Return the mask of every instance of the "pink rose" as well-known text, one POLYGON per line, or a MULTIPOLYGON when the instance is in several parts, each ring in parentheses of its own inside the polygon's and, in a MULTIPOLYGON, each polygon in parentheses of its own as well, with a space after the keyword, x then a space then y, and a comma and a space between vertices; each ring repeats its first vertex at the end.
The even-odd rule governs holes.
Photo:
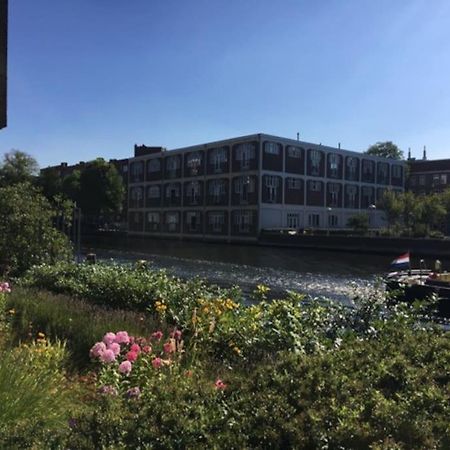
POLYGON ((100 357, 102 353, 106 350, 106 345, 103 343, 105 342, 97 342, 90 350, 90 355, 92 358, 96 358, 100 357))
POLYGON ((138 357, 138 353, 137 352, 129 351, 126 355, 126 359, 131 362, 135 362, 136 361, 138 357))
POLYGON ((182 335, 182 332, 179 330, 174 330, 171 334, 170 333, 171 337, 177 340, 180 340, 182 335))
POLYGON ((107 345, 109 345, 115 342, 116 337, 115 333, 109 332, 105 334, 103 338, 103 342, 107 345))
POLYGON ((162 331, 157 331, 152 334, 152 338, 157 339, 155 340, 160 341, 162 339, 163 335, 162 331))
POLYGON ((163 349, 165 353, 171 353, 173 350, 172 344, 171 342, 167 342, 163 345, 163 349))
POLYGON ((130 373, 132 369, 132 365, 130 361, 123 361, 119 366, 118 371, 123 374, 128 374, 130 373))
POLYGON ((120 354, 121 348, 119 344, 115 342, 112 342, 108 347, 108 349, 112 350, 114 352, 115 356, 118 356, 120 354))
POLYGON ((127 332, 128 331, 119 331, 118 333, 117 331, 115 338, 115 342, 119 344, 127 344, 130 342, 130 338, 127 332))
POLYGON ((101 361, 105 363, 111 363, 115 361, 116 357, 112 349, 106 349, 105 351, 101 353, 100 358, 101 361))
POLYGON ((162 363, 162 362, 161 358, 157 357, 152 360, 152 364, 153 368, 158 369, 161 367, 162 363))
POLYGON ((8 282, 3 282, 1 283, 0 284, 0 292, 4 292, 9 293, 11 292, 11 290, 10 286, 8 282))

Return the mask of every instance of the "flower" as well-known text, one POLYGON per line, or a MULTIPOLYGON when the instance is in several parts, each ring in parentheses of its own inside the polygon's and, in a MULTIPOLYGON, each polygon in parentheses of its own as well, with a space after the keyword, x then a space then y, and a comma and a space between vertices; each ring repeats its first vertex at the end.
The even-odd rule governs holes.
POLYGON ((124 361, 120 364, 118 369, 120 373, 125 374, 127 374, 126 375, 130 373, 132 369, 132 365, 130 361, 126 360, 128 361, 124 361))
POLYGON ((152 334, 152 338, 157 339, 155 340, 160 341, 162 339, 163 335, 162 331, 159 330, 157 331, 152 334))
POLYGON ((113 350, 109 349, 105 349, 100 355, 100 360, 105 363, 111 363, 115 361, 116 359, 116 355, 115 355, 113 350))
POLYGON ((128 331, 118 331, 115 336, 115 342, 119 344, 126 344, 130 343, 130 337, 127 332, 128 331))
POLYGON ((165 344, 164 342, 163 349, 165 353, 169 353, 173 352, 173 347, 172 342, 166 342, 165 344))
POLYGON ((224 390, 227 386, 221 379, 217 379, 215 383, 215 388, 218 390, 224 390))
POLYGON ((138 357, 138 353, 133 351, 129 351, 126 355, 126 359, 130 362, 134 362, 136 361, 138 357))
POLYGON ((11 291, 11 290, 10 286, 8 282, 4 282, 0 283, 0 292, 10 293, 11 291))
POLYGON ((99 388, 98 391, 100 394, 109 395, 117 395, 117 390, 114 386, 108 385, 104 385, 99 388))
POLYGON ((115 342, 116 337, 115 333, 109 332, 105 334, 103 338, 103 342, 107 345, 109 345, 115 342))
POLYGON ((156 301, 155 303, 155 307, 156 311, 160 313, 164 313, 166 311, 167 307, 162 301, 156 301))
POLYGON ((128 398, 139 398, 141 393, 139 387, 134 387, 127 390, 126 394, 128 398))
POLYGON ((97 342, 90 350, 90 356, 93 358, 97 358, 106 350, 106 346, 104 342, 97 342))
POLYGON ((118 356, 120 354, 121 348, 119 344, 115 342, 114 342, 109 345, 108 344, 108 349, 112 350, 114 352, 115 356, 118 356))
POLYGON ((179 330, 173 330, 175 331, 171 332, 170 336, 175 339, 178 340, 180 340, 182 335, 182 332, 179 330))
POLYGON ((131 344, 130 351, 133 352, 134 352, 138 354, 141 352, 141 349, 139 345, 137 344, 133 344, 132 346, 131 344))
POLYGON ((161 367, 162 363, 162 362, 161 358, 157 357, 152 360, 152 364, 153 368, 157 369, 161 367))
POLYGON ((144 353, 148 354, 152 352, 152 347, 148 345, 144 346, 142 349, 143 353, 144 353))

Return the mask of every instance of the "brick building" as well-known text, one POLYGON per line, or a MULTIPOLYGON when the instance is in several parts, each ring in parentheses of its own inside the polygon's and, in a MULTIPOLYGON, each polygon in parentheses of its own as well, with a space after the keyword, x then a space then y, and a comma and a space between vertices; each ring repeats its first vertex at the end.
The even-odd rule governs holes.
MULTIPOLYGON (((268 228, 345 228, 350 217, 373 206, 387 188, 403 192, 404 184, 405 162, 386 159, 326 146, 262 134, 255 134, 168 151, 159 147, 135 146, 135 156, 129 160, 128 232, 135 235, 186 236, 229 240, 256 239, 260 230, 268 228)), ((382 212, 370 208, 371 226, 382 226, 382 212)))
POLYGON ((426 194, 438 192, 441 192, 450 187, 450 159, 434 160, 413 160, 408 160, 409 170, 409 178, 407 182, 407 188, 416 194, 426 194))

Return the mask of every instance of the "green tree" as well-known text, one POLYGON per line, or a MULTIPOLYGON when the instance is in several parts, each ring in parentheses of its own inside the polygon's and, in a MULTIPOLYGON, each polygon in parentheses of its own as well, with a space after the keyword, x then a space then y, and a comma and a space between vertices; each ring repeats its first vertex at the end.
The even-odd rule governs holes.
POLYGON ((62 179, 57 169, 51 167, 46 169, 42 170, 36 181, 36 185, 40 187, 42 191, 46 198, 51 199, 58 195, 62 194, 62 179))
POLYGON ((62 193, 68 198, 77 203, 79 203, 80 198, 81 182, 80 183, 81 176, 81 172, 78 170, 74 170, 71 174, 65 177, 62 181, 62 193))
POLYGON ((421 222, 426 226, 427 235, 429 235, 430 231, 435 230, 442 228, 442 226, 447 214, 445 207, 443 206, 441 196, 438 194, 434 194, 430 195, 422 196, 420 198, 422 203, 421 216, 421 222))
POLYGON ((30 181, 38 174, 39 166, 34 158, 26 153, 18 150, 12 150, 4 155, 2 163, 0 167, 0 186, 5 186, 30 181))
POLYGON ((356 214, 349 218, 347 222, 347 226, 351 228, 356 232, 359 234, 365 234, 368 232, 369 226, 369 217, 367 213, 358 213, 360 214, 356 214))
POLYGON ((58 213, 50 203, 37 188, 28 183, 22 183, 0 188, 0 273, 8 273, 15 275, 22 273, 33 265, 43 263, 52 263, 58 260, 67 259, 71 256, 71 247, 67 237, 56 229, 53 224, 58 213))
POLYGON ((398 224, 402 214, 402 203, 399 194, 391 190, 386 190, 383 195, 382 199, 378 203, 378 207, 384 211, 388 226, 389 231, 393 227, 398 224))
POLYGON ((389 140, 385 142, 378 142, 375 144, 370 146, 365 153, 369 155, 382 157, 386 158, 399 160, 404 158, 403 151, 399 149, 399 147, 389 140))
POLYGON ((82 171, 80 177, 80 189, 78 201, 78 205, 85 214, 94 215, 108 214, 113 213, 120 212, 124 197, 125 191, 122 179, 114 165, 100 158, 89 163, 82 171))

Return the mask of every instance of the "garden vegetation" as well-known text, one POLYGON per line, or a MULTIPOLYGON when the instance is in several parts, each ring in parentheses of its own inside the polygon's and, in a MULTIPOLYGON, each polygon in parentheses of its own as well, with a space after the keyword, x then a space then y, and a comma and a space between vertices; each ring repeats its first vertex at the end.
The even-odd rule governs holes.
POLYGON ((0 448, 58 448, 83 449, 142 448, 171 449, 198 448, 445 449, 450 447, 450 339, 448 333, 423 318, 421 306, 391 305, 383 291, 374 288, 372 295, 355 299, 355 309, 291 293, 283 299, 267 301, 268 287, 258 285, 251 304, 244 303, 239 289, 224 290, 197 280, 184 281, 147 267, 61 264, 35 266, 11 286, 2 284, 2 356, 0 370, 0 448))

